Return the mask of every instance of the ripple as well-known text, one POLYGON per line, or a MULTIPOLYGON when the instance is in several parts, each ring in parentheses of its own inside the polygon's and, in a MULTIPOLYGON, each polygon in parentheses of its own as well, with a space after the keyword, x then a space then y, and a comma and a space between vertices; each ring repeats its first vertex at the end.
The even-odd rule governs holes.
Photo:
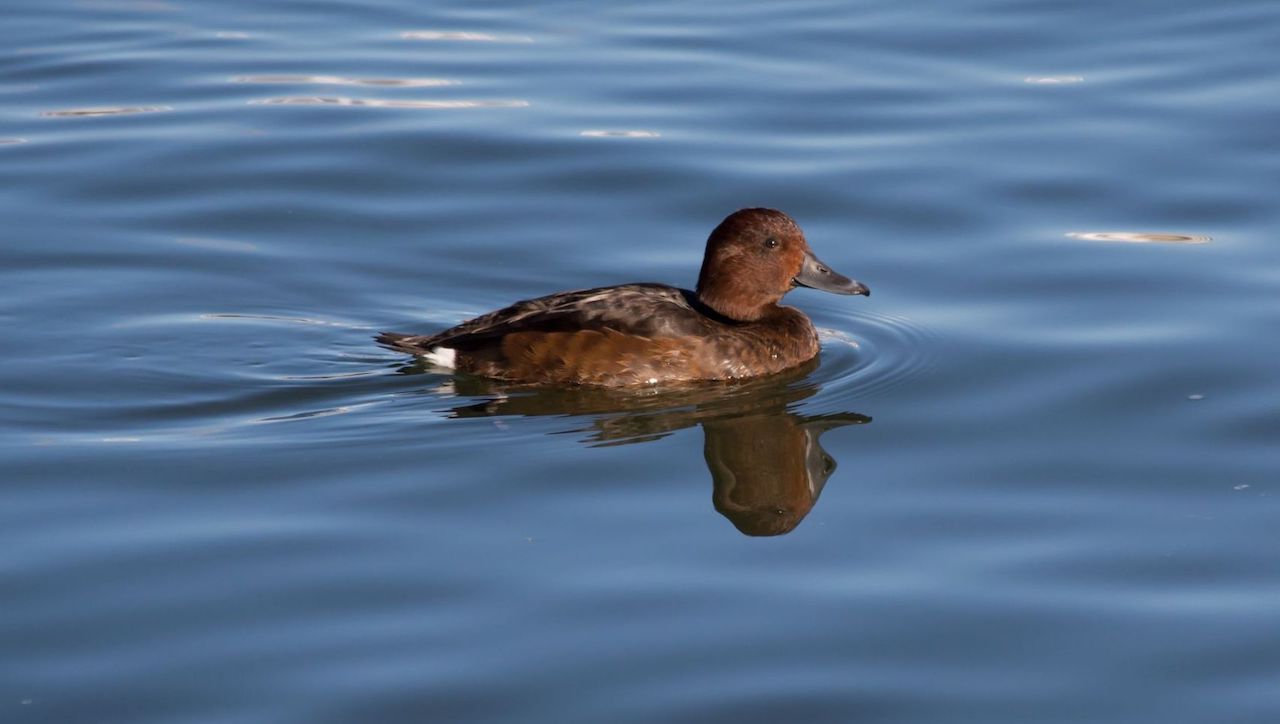
POLYGON ((400 38, 411 40, 461 42, 523 43, 533 42, 532 38, 527 36, 507 35, 499 35, 476 32, 448 31, 408 31, 401 33, 400 38))
POLYGON ((527 100, 411 100, 389 99, 363 99, 343 97, 295 96, 280 97, 251 101, 250 105, 301 105, 378 107, 408 109, 458 109, 481 108, 507 108, 526 107, 530 105, 527 100))
POLYGON ((1057 76, 1028 76, 1024 78, 1024 82, 1029 84, 1046 85, 1073 84, 1084 82, 1083 76, 1069 75, 1059 75, 1057 76))
POLYGON ((0 138, 0 146, 7 145, 17 145, 24 144, 28 142, 26 139, 22 138, 14 137, 8 138, 0 138))
POLYGON ((1132 232, 1070 232, 1065 235, 1070 238, 1094 241, 1134 243, 1191 244, 1201 244, 1212 241, 1212 237, 1205 235, 1193 235, 1170 233, 1132 232))
POLYGON ((239 83, 266 84, 308 84, 395 87, 435 87, 457 85, 458 81, 436 78, 358 78, 338 76, 308 75, 250 75, 233 77, 233 81, 239 83))
POLYGON ((360 330, 370 330, 374 328, 364 325, 357 325, 336 321, 304 317, 295 317, 280 315, 236 313, 207 313, 198 315, 197 319, 204 320, 228 320, 249 321, 261 323, 281 323, 333 327, 360 330))
POLYGON ((584 130, 580 132, 580 136, 587 137, 608 137, 631 138, 657 138, 661 136, 657 131, 643 130, 614 130, 596 129, 594 130, 584 130))
POLYGON ((78 117, 137 114, 172 111, 172 107, 164 106, 137 106, 135 107, 96 107, 47 111, 41 113, 42 116, 51 117, 78 117))
POLYGON ((933 354, 939 334, 905 317, 880 314, 861 314, 851 317, 850 330, 818 329, 823 346, 821 367, 814 373, 813 379, 822 387, 822 399, 846 399, 864 397, 903 385, 927 373, 936 364, 933 354))
POLYGON ((263 417, 250 421, 250 424, 263 424, 301 421, 324 417, 346 414, 368 407, 374 403, 360 403, 349 405, 341 405, 332 407, 274 416, 263 417))

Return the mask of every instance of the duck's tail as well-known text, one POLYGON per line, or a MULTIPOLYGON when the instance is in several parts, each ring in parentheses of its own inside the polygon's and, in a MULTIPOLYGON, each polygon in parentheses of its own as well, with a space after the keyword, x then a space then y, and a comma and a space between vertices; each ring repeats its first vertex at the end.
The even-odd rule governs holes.
POLYGON ((421 357, 428 363, 439 367, 452 368, 456 367, 456 352, 452 349, 431 344, 434 338, 430 336, 418 336, 400 333, 385 332, 380 334, 375 338, 378 343, 398 351, 409 353, 421 357))
POLYGON ((382 332, 374 338, 380 344, 402 351, 410 352, 421 351, 407 341, 415 339, 415 335, 391 332, 382 332))
POLYGON ((412 334, 402 334, 397 331, 384 331, 373 339, 378 340, 378 344, 384 344, 388 347, 394 347, 399 348, 400 343, 409 338, 411 338, 412 334))

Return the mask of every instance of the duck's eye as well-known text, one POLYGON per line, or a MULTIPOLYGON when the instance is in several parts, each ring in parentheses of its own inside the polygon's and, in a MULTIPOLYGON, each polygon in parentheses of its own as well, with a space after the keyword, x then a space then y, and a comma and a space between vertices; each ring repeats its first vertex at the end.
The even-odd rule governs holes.
POLYGON ((775 238, 770 237, 766 239, 764 243, 764 247, 768 249, 776 249, 779 245, 779 241, 775 238))

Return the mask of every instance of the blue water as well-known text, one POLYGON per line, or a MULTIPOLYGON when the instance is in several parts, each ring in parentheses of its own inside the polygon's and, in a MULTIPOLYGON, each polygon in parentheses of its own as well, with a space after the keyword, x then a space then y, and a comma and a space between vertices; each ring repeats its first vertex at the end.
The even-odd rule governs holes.
POLYGON ((0 613, 0 722, 1009 722, 1280 722, 1280 452, 1280 125, 1280 3, 1048 2, 1033 0, 574 3, 11 0, 0 13, 0 613), (610 395, 568 390, 514 390, 422 369, 371 341, 377 331, 429 332, 523 297, 632 280, 693 284, 707 232, 733 209, 760 204, 790 212, 822 259, 874 289, 869 300, 798 291, 788 297, 823 329, 820 366, 729 390, 610 395))

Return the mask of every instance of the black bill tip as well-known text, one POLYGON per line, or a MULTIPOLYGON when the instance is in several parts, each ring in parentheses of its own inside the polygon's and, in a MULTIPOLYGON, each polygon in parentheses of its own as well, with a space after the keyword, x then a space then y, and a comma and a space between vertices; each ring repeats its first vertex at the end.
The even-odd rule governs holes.
POLYGON ((804 261, 800 272, 794 277, 793 282, 797 285, 837 294, 870 296, 870 290, 865 284, 849 278, 836 272, 810 252, 806 252, 804 261))

